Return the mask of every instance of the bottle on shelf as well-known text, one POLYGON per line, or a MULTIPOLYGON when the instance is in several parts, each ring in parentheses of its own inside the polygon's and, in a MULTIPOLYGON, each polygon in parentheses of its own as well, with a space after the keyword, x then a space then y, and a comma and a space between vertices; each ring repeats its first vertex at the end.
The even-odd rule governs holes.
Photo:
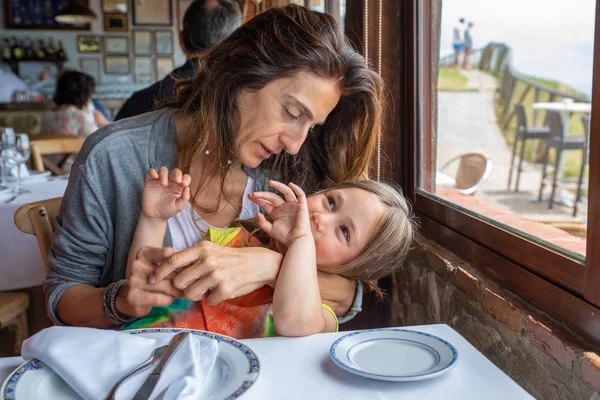
POLYGON ((35 51, 35 55, 37 60, 46 60, 45 44, 44 43, 43 39, 40 39, 39 38, 37 47, 35 51))
POLYGON ((56 56, 56 48, 54 42, 54 40, 51 36, 48 41, 48 44, 45 49, 47 58, 51 60, 54 60, 56 56))
POLYGON ((24 58, 27 60, 35 60, 35 55, 32 41, 28 35, 25 39, 24 44, 24 58))
POLYGON ((18 61, 19 60, 23 59, 24 56, 24 52, 22 46, 22 41, 19 40, 19 41, 15 38, 13 38, 12 55, 13 58, 18 61))
POLYGON ((62 40, 59 40, 58 43, 58 61, 67 61, 67 57, 66 53, 64 49, 62 40))
POLYGON ((12 50, 10 41, 8 38, 4 38, 3 41, 3 45, 1 54, 2 60, 7 62, 12 60, 12 50))

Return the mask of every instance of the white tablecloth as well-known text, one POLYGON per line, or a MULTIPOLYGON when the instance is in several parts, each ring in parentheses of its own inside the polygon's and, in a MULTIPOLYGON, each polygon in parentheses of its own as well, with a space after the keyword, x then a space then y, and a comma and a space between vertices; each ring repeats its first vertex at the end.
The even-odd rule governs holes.
MULTIPOLYGON (((242 398, 250 400, 279 399, 355 399, 359 400, 392 399, 412 400, 417 399, 506 400, 533 399, 530 395, 486 358, 453 329, 446 325, 428 325, 404 328, 422 331, 441 337, 454 345, 459 352, 459 360, 456 366, 445 375, 425 381, 396 383, 373 380, 348 373, 335 365, 329 357, 329 350, 333 342, 348 332, 315 335, 303 338, 281 338, 241 340, 257 353, 261 368, 259 378, 253 386, 242 398)), ((24 361, 19 357, 0 358, 0 382, 4 381, 11 372, 24 361)))
POLYGON ((63 196, 67 185, 67 179, 58 178, 50 181, 40 181, 29 184, 23 184, 22 187, 31 192, 20 195, 13 201, 7 204, 0 200, 0 291, 19 289, 41 285, 44 279, 44 268, 35 236, 20 232, 14 224, 14 213, 21 205, 36 201, 63 196))

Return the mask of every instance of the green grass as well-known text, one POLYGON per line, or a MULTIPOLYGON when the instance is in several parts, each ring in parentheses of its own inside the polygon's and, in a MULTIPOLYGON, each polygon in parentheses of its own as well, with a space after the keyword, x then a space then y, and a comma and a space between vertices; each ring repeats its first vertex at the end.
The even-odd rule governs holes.
MULTIPOLYGON (((545 119, 545 111, 541 110, 537 111, 533 110, 531 105, 535 102, 547 102, 551 99, 549 92, 541 92, 538 100, 535 99, 535 88, 531 88, 525 97, 521 102, 525 107, 529 126, 541 126, 545 119)), ((581 163, 581 151, 566 151, 565 172, 565 177, 575 177, 579 175, 581 163)), ((551 89, 561 91, 569 94, 587 97, 568 86, 557 81, 536 77, 525 77, 551 89)), ((527 141, 525 149, 525 159, 531 162, 542 162, 543 152, 541 146, 533 141, 527 141)), ((569 136, 582 136, 584 132, 583 126, 581 120, 582 113, 572 113, 569 122, 569 136)), ((512 112, 512 104, 519 102, 527 87, 525 83, 518 81, 513 96, 509 105, 508 114, 512 112)), ((513 117, 504 133, 507 140, 511 148, 514 142, 516 126, 516 117, 513 117)), ((502 117, 503 107, 498 100, 496 103, 496 111, 501 129, 504 127, 504 120, 502 117)), ((550 161, 553 162, 555 155, 551 150, 550 157, 550 161)), ((556 98, 552 101, 560 101, 560 98, 556 98)))
POLYGON ((455 69, 450 67, 440 67, 439 71, 438 80, 438 91, 471 91, 474 89, 467 89, 467 83, 468 79, 455 69))

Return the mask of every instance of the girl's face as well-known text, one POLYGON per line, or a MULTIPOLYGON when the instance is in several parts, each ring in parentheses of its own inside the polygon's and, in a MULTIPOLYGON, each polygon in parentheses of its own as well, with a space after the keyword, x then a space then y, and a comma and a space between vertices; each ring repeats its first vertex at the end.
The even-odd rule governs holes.
POLYGON ((290 154, 296 154, 305 140, 311 128, 324 122, 329 114, 336 106, 340 98, 340 90, 338 84, 334 81, 321 78, 311 73, 298 73, 292 76, 275 80, 258 91, 243 90, 236 98, 238 108, 240 115, 240 129, 235 139, 235 153, 239 161, 248 168, 256 168, 262 161, 283 150, 290 154))
POLYGON ((382 204, 374 194, 358 188, 344 188, 329 191, 310 196, 307 200, 312 232, 315 240, 317 264, 322 270, 327 271, 327 267, 335 267, 345 264, 354 259, 364 250, 376 227, 377 222, 382 211, 382 204))

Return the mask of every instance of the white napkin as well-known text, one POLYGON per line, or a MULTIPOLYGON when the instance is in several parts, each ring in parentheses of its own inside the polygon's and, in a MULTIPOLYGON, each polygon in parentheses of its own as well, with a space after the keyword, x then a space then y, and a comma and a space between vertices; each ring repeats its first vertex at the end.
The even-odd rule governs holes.
MULTIPOLYGON (((87 328, 65 327, 50 327, 34 335, 23 343, 22 356, 26 359, 36 358, 52 369, 84 399, 105 399, 114 384, 123 376, 147 360, 155 348, 168 344, 174 334, 156 339, 115 331, 87 328)), ((180 344, 163 371, 150 399, 196 399, 205 380, 209 375, 215 364, 217 353, 217 344, 215 340, 191 334, 180 344)), ((131 399, 156 365, 124 381, 117 392, 116 399, 131 399)))

